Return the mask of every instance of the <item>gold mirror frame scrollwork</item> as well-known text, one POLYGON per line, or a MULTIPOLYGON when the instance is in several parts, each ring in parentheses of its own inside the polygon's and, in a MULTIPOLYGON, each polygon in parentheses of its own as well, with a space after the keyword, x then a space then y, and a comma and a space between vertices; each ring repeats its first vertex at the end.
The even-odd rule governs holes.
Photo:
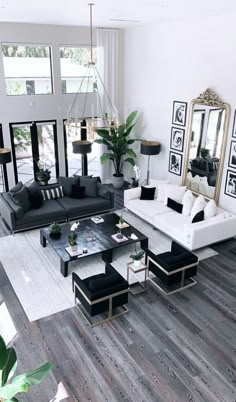
MULTIPOLYGON (((185 150, 184 159, 185 161, 184 166, 184 170, 182 184, 185 185, 188 171, 189 157, 191 141, 191 130, 193 118, 194 105, 203 105, 215 107, 219 107, 224 108, 226 112, 223 131, 223 138, 221 148, 221 153, 220 160, 216 182, 214 198, 215 202, 217 203, 219 199, 220 187, 222 176, 227 138, 228 129, 229 125, 230 115, 231 108, 229 104, 221 100, 216 93, 212 90, 208 88, 205 92, 202 93, 196 98, 191 101, 188 121, 187 134, 187 140, 185 150)), ((192 192, 198 195, 202 193, 200 193, 192 190, 192 192)), ((203 196, 207 199, 211 199, 205 195, 203 196)))

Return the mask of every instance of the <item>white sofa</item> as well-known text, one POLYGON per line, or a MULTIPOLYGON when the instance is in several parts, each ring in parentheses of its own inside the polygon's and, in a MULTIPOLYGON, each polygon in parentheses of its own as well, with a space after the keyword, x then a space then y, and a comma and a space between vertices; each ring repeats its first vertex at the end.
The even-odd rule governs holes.
POLYGON ((228 212, 218 208, 214 217, 197 223, 191 223, 191 216, 185 216, 172 210, 168 207, 163 205, 163 202, 156 199, 150 201, 140 200, 141 191, 141 187, 138 187, 124 191, 124 206, 129 210, 151 224, 153 226, 166 234, 188 249, 193 250, 236 236, 236 217, 228 212))

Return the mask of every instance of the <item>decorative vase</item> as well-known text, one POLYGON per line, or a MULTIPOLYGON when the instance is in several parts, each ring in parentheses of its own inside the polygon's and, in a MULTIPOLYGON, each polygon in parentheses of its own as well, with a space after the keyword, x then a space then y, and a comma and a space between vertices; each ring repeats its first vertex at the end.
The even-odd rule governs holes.
POLYGON ((124 181, 124 176, 123 174, 119 176, 115 174, 113 174, 113 187, 117 189, 119 189, 123 187, 124 181))
POLYGON ((135 267, 140 267, 141 265, 141 260, 133 260, 133 263, 135 267))
POLYGON ((76 252, 78 248, 78 246, 76 245, 72 246, 70 246, 71 253, 72 252, 76 252))

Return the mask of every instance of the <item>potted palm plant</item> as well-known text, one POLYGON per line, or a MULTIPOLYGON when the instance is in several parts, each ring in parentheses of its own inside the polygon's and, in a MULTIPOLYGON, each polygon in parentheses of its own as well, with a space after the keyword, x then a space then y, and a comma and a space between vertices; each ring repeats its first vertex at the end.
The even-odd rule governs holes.
POLYGON ((131 143, 132 144, 139 139, 129 139, 129 136, 135 124, 134 121, 137 115, 137 111, 133 111, 127 118, 125 123, 118 126, 112 126, 108 129, 97 129, 96 132, 100 138, 94 141, 107 147, 107 151, 103 153, 100 158, 102 164, 106 163, 107 161, 111 160, 113 164, 115 172, 113 175, 113 186, 116 188, 122 188, 124 181, 123 168, 125 163, 130 163, 133 167, 135 164, 136 153, 130 148, 131 143))

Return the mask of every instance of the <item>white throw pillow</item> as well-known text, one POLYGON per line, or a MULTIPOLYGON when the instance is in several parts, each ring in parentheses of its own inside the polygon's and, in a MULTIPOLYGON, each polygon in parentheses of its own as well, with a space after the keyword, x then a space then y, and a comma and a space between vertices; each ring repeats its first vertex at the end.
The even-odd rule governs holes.
POLYGON ((197 175, 192 179, 191 184, 191 189, 195 191, 199 191, 199 187, 200 179, 199 175, 197 175))
POLYGON ((194 202, 191 212, 191 221, 197 213, 203 210, 204 210, 205 206, 206 206, 206 202, 203 196, 201 195, 199 195, 194 202))
POLYGON ((214 200, 210 200, 207 204, 204 209, 204 219, 206 220, 215 216, 217 211, 217 209, 216 204, 214 200))
POLYGON ((176 185, 166 184, 165 187, 165 193, 163 205, 167 205, 167 201, 169 197, 179 203, 182 203, 183 197, 186 190, 186 186, 180 186, 176 185))
POLYGON ((189 216, 191 212, 194 201, 194 197, 191 191, 192 190, 187 190, 184 195, 182 202, 183 206, 183 208, 182 212, 184 216, 189 216))
POLYGON ((162 201, 164 200, 165 190, 165 185, 169 183, 169 180, 164 180, 150 179, 150 186, 153 187, 155 186, 156 188, 155 195, 155 199, 156 197, 157 201, 162 201))

